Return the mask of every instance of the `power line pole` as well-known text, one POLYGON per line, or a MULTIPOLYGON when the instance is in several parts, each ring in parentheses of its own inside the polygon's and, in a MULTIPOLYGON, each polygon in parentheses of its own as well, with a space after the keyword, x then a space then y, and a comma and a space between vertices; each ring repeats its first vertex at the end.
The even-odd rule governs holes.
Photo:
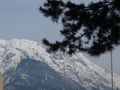
POLYGON ((3 86, 4 83, 4 79, 2 75, 0 73, 0 90, 4 90, 3 89, 4 84, 3 86))
POLYGON ((113 61, 112 50, 111 51, 111 86, 112 90, 113 90, 113 61))

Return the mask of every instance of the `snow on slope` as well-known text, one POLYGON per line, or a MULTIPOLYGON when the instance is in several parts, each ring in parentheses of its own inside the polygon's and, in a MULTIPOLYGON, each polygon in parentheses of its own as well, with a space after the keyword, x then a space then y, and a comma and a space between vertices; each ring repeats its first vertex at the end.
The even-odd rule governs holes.
MULTIPOLYGON (((71 57, 63 54, 59 52, 55 54, 50 54, 46 52, 45 48, 43 48, 41 44, 33 41, 22 39, 14 39, 12 40, 7 41, 5 40, 0 40, 0 71, 1 73, 5 73, 7 71, 11 69, 15 69, 17 66, 21 61, 22 60, 28 58, 34 59, 38 61, 44 62, 56 71, 61 73, 64 77, 69 78, 76 81, 77 82, 81 85, 88 88, 88 90, 91 90, 91 87, 95 87, 104 90, 103 87, 103 85, 110 87, 111 87, 111 82, 110 80, 111 76, 109 71, 102 68, 101 68, 95 64, 91 62, 85 57, 84 57, 82 53, 77 53, 79 54, 74 55, 71 57)), ((120 89, 120 76, 119 76, 116 74, 114 74, 114 85, 115 87, 120 89)))

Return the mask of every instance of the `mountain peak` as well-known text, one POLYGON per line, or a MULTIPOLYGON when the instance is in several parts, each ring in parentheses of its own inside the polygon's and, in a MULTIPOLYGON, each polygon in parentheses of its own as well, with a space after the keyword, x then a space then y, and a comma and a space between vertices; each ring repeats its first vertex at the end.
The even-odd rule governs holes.
MULTIPOLYGON (((11 40, 0 40, 0 72, 4 74, 5 73, 8 71, 17 69, 19 64, 24 60, 33 59, 36 61, 41 62, 46 64, 54 70, 59 73, 64 77, 73 80, 84 87, 85 87, 89 88, 85 90, 93 90, 90 88, 94 87, 98 87, 103 89, 104 90, 108 90, 104 88, 110 88, 111 86, 111 75, 109 71, 99 67, 99 66, 95 64, 90 61, 81 53, 76 54, 70 57, 60 52, 53 54, 51 54, 47 53, 45 48, 43 48, 42 44, 39 43, 34 41, 23 39, 15 39, 11 40)), ((120 81, 118 78, 120 78, 118 75, 114 74, 114 84, 115 88, 119 88, 120 89, 119 83, 120 81)))

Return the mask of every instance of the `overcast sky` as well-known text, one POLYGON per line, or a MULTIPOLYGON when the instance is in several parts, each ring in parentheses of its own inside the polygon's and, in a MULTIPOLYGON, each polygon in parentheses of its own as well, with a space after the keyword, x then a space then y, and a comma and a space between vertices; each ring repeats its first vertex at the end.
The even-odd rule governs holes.
MULTIPOLYGON (((61 34, 60 36, 59 30, 61 29, 61 25, 53 23, 49 18, 45 18, 42 14, 39 13, 39 6, 46 0, 0 0, 0 39, 4 39, 8 40, 16 38, 21 39, 21 38, 24 39, 34 40, 38 42, 42 42, 40 41, 44 38, 48 38, 48 40, 53 41, 61 39, 61 34)), ((86 56, 95 63, 107 69, 110 68, 110 54, 108 53, 103 55, 102 55, 99 57, 91 57, 87 55, 86 56)), ((120 46, 113 51, 114 66, 114 70, 115 72, 120 74, 120 46)), ((81 0, 80 2, 88 3, 88 1, 90 2, 90 0, 81 0)), ((73 0, 77 2, 78 0, 73 0)))

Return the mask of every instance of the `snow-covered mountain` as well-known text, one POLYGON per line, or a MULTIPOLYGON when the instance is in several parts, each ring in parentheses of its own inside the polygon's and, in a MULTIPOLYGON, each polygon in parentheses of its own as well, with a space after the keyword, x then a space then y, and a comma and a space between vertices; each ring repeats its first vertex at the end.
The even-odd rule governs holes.
MULTIPOLYGON (((90 61, 81 53, 79 53, 70 57, 66 55, 59 52, 55 54, 51 54, 47 53, 44 47, 40 43, 33 41, 22 39, 15 39, 11 40, 0 40, 0 73, 4 74, 5 80, 5 90, 111 90, 111 75, 109 71, 102 68, 98 66, 90 61)), ((120 90, 120 77, 116 74, 114 74, 114 86, 115 90, 120 90)))

